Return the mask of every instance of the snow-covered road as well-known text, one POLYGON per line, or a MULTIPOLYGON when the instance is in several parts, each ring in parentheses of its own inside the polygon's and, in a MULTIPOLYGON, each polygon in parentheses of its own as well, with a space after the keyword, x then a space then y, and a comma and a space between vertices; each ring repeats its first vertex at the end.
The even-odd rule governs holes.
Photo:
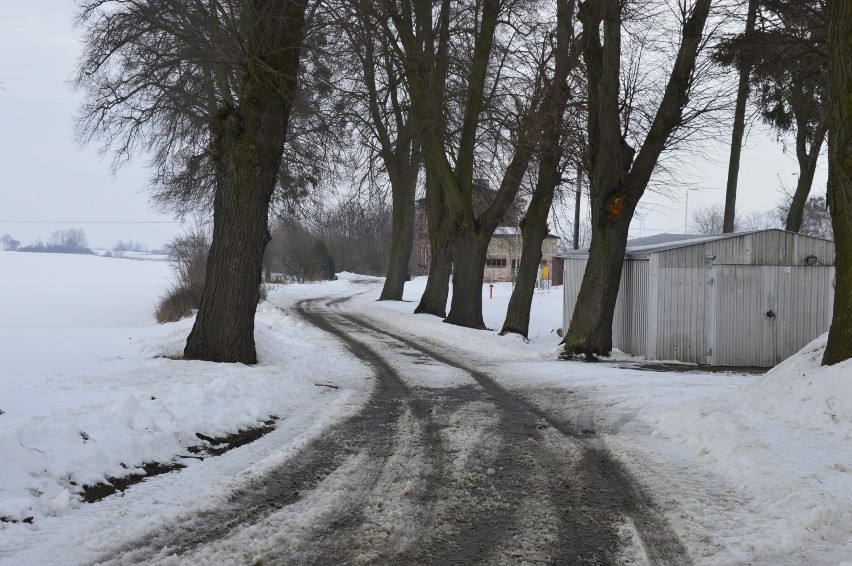
POLYGON ((99 560, 106 564, 532 564, 609 564, 635 560, 660 564, 689 564, 685 548, 642 489, 596 438, 595 423, 587 419, 561 419, 507 390, 468 363, 381 328, 342 308, 345 300, 306 300, 296 307, 305 319, 334 336, 373 370, 374 391, 362 411, 335 426, 286 463, 256 479, 216 509, 127 544, 99 560))

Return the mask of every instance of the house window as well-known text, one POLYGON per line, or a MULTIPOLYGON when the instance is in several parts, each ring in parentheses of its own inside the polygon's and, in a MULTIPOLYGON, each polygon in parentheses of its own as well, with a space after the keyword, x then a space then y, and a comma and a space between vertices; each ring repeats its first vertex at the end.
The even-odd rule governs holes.
POLYGON ((507 267, 507 258, 486 258, 486 267, 507 267))
POLYGON ((427 258, 428 246, 419 246, 419 267, 428 267, 427 262, 427 258))

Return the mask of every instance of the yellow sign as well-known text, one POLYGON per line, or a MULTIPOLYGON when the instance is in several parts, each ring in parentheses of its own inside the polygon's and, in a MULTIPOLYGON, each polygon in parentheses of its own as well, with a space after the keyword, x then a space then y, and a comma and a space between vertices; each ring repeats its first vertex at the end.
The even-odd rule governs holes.
POLYGON ((541 275, 543 279, 548 279, 549 277, 549 266, 544 264, 541 268, 541 275))

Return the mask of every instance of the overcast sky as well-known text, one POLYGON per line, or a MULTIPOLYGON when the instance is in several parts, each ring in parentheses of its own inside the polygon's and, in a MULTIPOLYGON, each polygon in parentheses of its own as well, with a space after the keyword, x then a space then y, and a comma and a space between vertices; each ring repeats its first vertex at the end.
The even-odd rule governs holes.
MULTIPOLYGON (((3 118, 0 130, 0 234, 8 233, 25 244, 40 238, 47 240, 54 230, 71 227, 85 229, 92 247, 111 247, 118 239, 138 241, 157 248, 181 230, 173 217, 161 214, 150 207, 145 189, 147 174, 141 161, 120 169, 114 178, 110 170, 110 157, 98 155, 95 147, 80 148, 73 142, 73 117, 80 97, 67 85, 81 47, 73 27, 74 0, 0 0, 0 80, 5 90, 0 90, 0 106, 3 118)), ((793 156, 784 155, 772 136, 753 132, 743 155, 738 206, 741 212, 770 210, 781 198, 781 182, 794 189, 798 167, 793 156)), ((716 152, 710 151, 705 162, 695 158, 689 171, 693 184, 710 190, 689 191, 689 209, 702 204, 724 202, 727 148, 720 146, 716 152)), ((643 201, 652 211, 642 220, 633 221, 632 235, 683 231, 685 204, 684 191, 673 197, 648 194, 643 201)), ((814 194, 825 192, 826 166, 823 158, 814 185, 814 194)))
POLYGON ((147 175, 142 163, 124 167, 113 177, 108 156, 99 156, 95 147, 80 148, 73 140, 73 120, 79 97, 66 83, 74 69, 80 48, 73 25, 75 5, 72 0, 0 0, 0 80, 4 90, 0 90, 0 106, 3 118, 0 128, 0 234, 8 233, 25 245, 39 238, 47 240, 55 229, 82 228, 86 233, 91 247, 112 247, 118 239, 139 241, 150 247, 159 247, 179 232, 180 227, 170 215, 159 214, 149 206, 145 187, 147 175))

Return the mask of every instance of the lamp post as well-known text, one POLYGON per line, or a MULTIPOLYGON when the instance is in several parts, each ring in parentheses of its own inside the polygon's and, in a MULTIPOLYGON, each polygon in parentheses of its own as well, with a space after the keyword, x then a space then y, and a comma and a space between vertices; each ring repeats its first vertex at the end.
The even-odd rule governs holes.
POLYGON ((687 232, 688 216, 688 199, 690 191, 711 190, 717 190, 714 188, 695 187, 693 188, 687 188, 686 191, 685 207, 684 220, 684 234, 688 233, 687 232))

